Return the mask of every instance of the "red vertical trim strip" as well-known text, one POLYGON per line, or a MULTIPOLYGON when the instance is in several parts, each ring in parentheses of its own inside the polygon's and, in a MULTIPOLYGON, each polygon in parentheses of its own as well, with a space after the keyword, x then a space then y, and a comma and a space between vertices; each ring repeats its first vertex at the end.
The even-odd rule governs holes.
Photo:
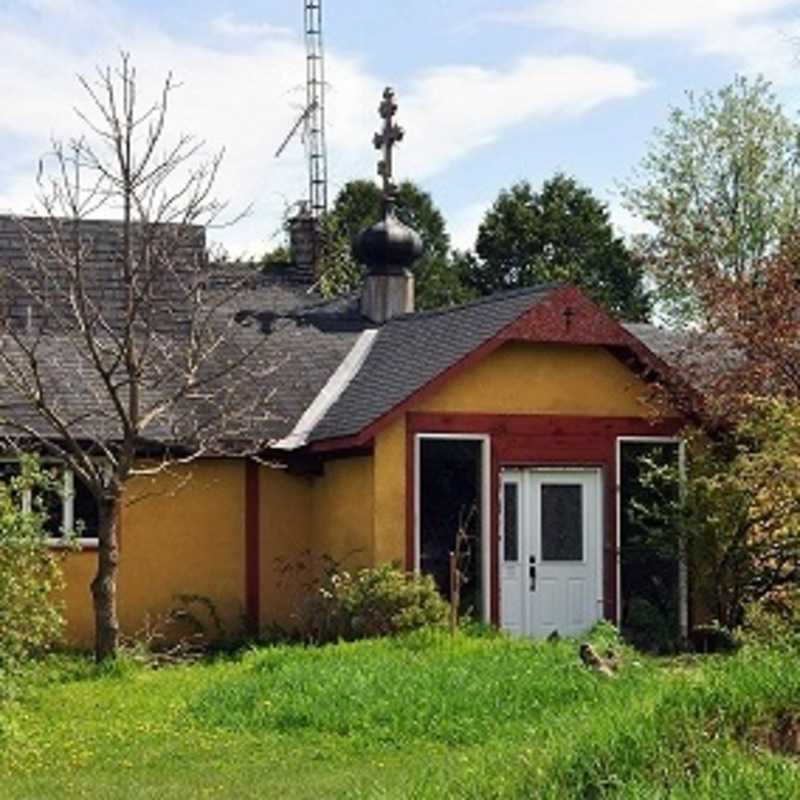
POLYGON ((415 462, 415 433, 407 424, 406 429, 406 530, 406 569, 409 573, 414 570, 415 564, 415 505, 416 501, 415 462))
POLYGON ((604 563, 603 567, 605 583, 604 590, 604 618, 616 625, 618 611, 617 607, 618 591, 618 554, 617 539, 618 535, 617 522, 617 483, 616 438, 611 438, 608 443, 609 460, 606 464, 604 480, 606 496, 604 504, 605 513, 604 528, 605 532, 604 563))
POLYGON ((256 635, 260 630, 260 502, 260 469, 258 463, 247 460, 245 471, 245 596, 246 618, 249 634, 256 635))
POLYGON ((489 538, 490 544, 490 622, 496 626, 500 626, 500 595, 499 572, 499 505, 500 471, 498 457, 495 442, 495 437, 491 437, 489 441, 490 453, 490 501, 489 505, 490 521, 490 534, 489 538))

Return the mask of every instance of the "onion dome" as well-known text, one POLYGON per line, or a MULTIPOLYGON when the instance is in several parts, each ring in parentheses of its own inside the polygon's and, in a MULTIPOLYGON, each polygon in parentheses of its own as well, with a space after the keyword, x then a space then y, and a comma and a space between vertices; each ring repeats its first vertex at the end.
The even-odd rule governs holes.
POLYGON ((367 266, 370 274, 401 274, 415 262, 423 253, 423 244, 419 234, 396 218, 390 206, 386 212, 383 219, 364 231, 357 237, 354 247, 354 254, 357 260, 367 266))

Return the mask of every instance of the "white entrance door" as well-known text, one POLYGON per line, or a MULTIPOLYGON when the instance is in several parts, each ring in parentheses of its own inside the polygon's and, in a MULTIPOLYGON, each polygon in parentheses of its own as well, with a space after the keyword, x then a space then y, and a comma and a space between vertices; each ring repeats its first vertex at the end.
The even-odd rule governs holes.
POLYGON ((500 539, 501 624, 509 632, 544 638, 557 630, 560 636, 573 636, 583 633, 602 617, 601 479, 599 470, 583 469, 546 470, 534 469, 504 470, 502 477, 502 511, 500 539))

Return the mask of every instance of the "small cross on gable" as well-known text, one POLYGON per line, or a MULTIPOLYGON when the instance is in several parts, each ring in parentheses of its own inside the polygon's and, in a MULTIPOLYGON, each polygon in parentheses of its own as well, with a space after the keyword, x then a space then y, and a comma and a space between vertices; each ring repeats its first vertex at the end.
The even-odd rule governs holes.
POLYGON ((571 328, 573 319, 577 313, 572 307, 568 306, 564 309, 563 314, 565 322, 565 327, 568 332, 571 328))
POLYGON ((397 186, 393 183, 393 146, 404 138, 404 129, 393 121, 398 108, 395 98, 395 92, 388 86, 384 91, 382 101, 379 107, 380 116, 384 119, 384 125, 382 130, 374 135, 373 140, 375 148, 382 151, 382 158, 378 165, 378 174, 383 178, 383 191, 385 201, 392 201, 397 186))

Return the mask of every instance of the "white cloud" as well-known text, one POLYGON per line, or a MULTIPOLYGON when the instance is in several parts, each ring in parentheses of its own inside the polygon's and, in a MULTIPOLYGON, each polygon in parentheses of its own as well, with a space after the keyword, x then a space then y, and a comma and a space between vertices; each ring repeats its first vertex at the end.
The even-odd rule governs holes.
POLYGON ((424 177, 439 171, 467 153, 495 141, 508 128, 533 119, 546 120, 561 115, 579 115, 602 103, 633 96, 646 89, 646 84, 629 68, 597 59, 575 56, 525 57, 506 71, 467 66, 442 67, 420 76, 403 96, 403 118, 414 135, 425 146, 409 147, 408 153, 401 155, 403 165, 415 176, 424 177))
POLYGON ((211 26, 214 31, 224 36, 239 39, 283 37, 289 36, 293 33, 288 27, 274 26, 268 23, 244 23, 236 20, 229 14, 224 14, 212 20, 211 26))
POLYGON ((796 83, 798 72, 798 58, 800 35, 800 22, 793 20, 776 25, 761 23, 739 27, 731 26, 707 32, 697 47, 705 53, 733 58, 745 72, 753 74, 761 73, 778 83, 796 83))
POLYGON ((497 14, 497 18, 521 21, 615 37, 657 36, 681 33, 723 25, 727 27, 734 23, 759 16, 796 4, 796 0, 545 0, 528 10, 511 14, 497 14))
POLYGON ((796 72, 798 21, 790 12, 800 10, 800 0, 544 0, 521 11, 492 13, 488 18, 496 21, 572 31, 577 33, 614 39, 653 38, 675 38, 696 52, 727 57, 733 60, 739 69, 763 73, 778 82, 793 78, 796 72))
MULTIPOLYGON (((11 98, 0 121, 0 139, 13 142, 13 151, 6 150, 0 181, 0 208, 26 211, 32 202, 37 159, 47 149, 50 136, 68 137, 83 131, 71 108, 87 104, 75 74, 92 75, 96 64, 116 64, 120 46, 131 52, 138 67, 142 93, 152 97, 166 73, 173 69, 182 86, 175 94, 169 118, 171 135, 187 131, 203 136, 209 152, 225 147, 226 157, 217 187, 220 197, 232 199, 232 211, 253 204, 251 216, 233 228, 214 234, 234 253, 268 244, 286 208, 306 193, 305 157, 299 137, 277 161, 273 154, 304 106, 305 53, 300 38, 272 35, 268 20, 247 28, 247 46, 237 49, 175 38, 156 28, 146 17, 135 17, 113 2, 100 6, 77 0, 29 0, 49 7, 47 28, 34 30, 12 20, 0 30, 0 97, 11 98)), ((598 104, 635 95, 646 87, 631 69, 598 59, 565 56, 524 58, 507 69, 496 70, 467 66, 444 66, 411 78, 399 85, 400 121, 410 132, 398 155, 398 176, 422 179, 440 172, 485 144, 497 140, 511 127, 530 121, 582 113, 598 104)), ((380 122, 376 110, 384 83, 357 59, 346 58, 330 47, 327 54, 328 100, 328 130, 331 194, 348 178, 374 174, 376 157, 369 140, 380 122)), ((229 34, 244 35, 241 24, 227 17, 229 34)), ((218 36, 224 32, 218 19, 210 28, 218 36)))

